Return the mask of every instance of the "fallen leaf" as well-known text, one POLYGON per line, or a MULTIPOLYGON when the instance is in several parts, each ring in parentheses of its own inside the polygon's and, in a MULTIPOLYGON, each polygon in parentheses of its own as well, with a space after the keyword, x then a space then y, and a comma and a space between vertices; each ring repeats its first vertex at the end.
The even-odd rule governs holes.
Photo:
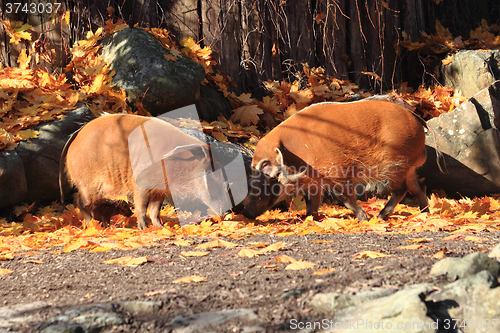
POLYGON ((386 266, 384 265, 379 265, 381 266, 376 266, 371 269, 372 270, 377 270, 386 268, 386 266))
POLYGON ((409 242, 420 243, 424 243, 432 241, 432 239, 424 238, 419 238, 417 239, 407 239, 404 241, 409 242))
POLYGON ((442 250, 438 252, 433 255, 432 254, 432 258, 438 259, 442 259, 442 258, 446 257, 447 252, 446 248, 443 248, 442 250))
POLYGON ((459 234, 454 234, 456 235, 451 235, 443 238, 441 239, 445 241, 449 241, 458 240, 464 238, 464 236, 459 234))
POLYGON ((251 249, 242 249, 238 252, 238 256, 243 257, 247 257, 251 258, 263 254, 259 252, 259 251, 251 249))
POLYGON ((401 246, 397 247, 397 249, 401 249, 414 250, 422 248, 428 248, 428 246, 420 244, 412 244, 414 245, 401 246))
POLYGON ((144 263, 150 261, 147 257, 142 257, 124 256, 126 257, 121 257, 103 261, 100 263, 113 264, 118 264, 122 266, 136 266, 144 263))
POLYGON ((279 243, 275 243, 268 246, 259 250, 260 254, 261 253, 275 252, 281 250, 287 244, 284 242, 277 242, 279 243))
POLYGON ((209 281, 205 278, 200 276, 194 275, 190 276, 188 276, 172 281, 172 283, 183 283, 200 282, 204 282, 209 281))
POLYGON ((196 248, 204 249, 211 248, 215 248, 232 247, 236 247, 240 245, 230 242, 218 239, 213 241, 201 244, 196 246, 196 248))
POLYGON ((4 275, 9 274, 15 272, 13 271, 8 269, 2 268, 0 268, 0 275, 4 275))
POLYGON ((314 267, 317 264, 301 260, 298 261, 294 262, 289 265, 285 267, 285 270, 300 270, 314 267))
POLYGON ((285 255, 282 255, 276 258, 277 262, 290 263, 298 262, 297 261, 297 260, 289 256, 285 255))
POLYGON ((45 263, 41 260, 38 260, 32 259, 30 260, 26 260, 22 262, 25 263, 33 263, 40 264, 45 263))
POLYGON ((370 251, 363 251, 359 252, 353 259, 356 260, 363 258, 375 258, 386 257, 390 257, 391 255, 378 252, 370 251))
POLYGON ((463 239, 466 241, 471 241, 480 242, 488 240, 487 238, 483 238, 474 236, 467 236, 463 239))
POLYGON ((146 292, 144 295, 144 296, 149 297, 149 296, 160 295, 167 293, 167 290, 157 290, 155 291, 146 292))
POLYGON ((178 239, 171 243, 172 245, 181 246, 190 246, 192 243, 190 241, 181 239, 178 239))
POLYGON ((330 268, 328 269, 321 269, 313 272, 314 275, 321 275, 335 271, 335 268, 330 268))
POLYGON ((7 253, 9 254, 1 255, 0 256, 0 261, 7 260, 12 260, 13 258, 13 254, 11 253, 7 253))
POLYGON ((199 257, 208 255, 211 252, 205 251, 182 251, 181 254, 182 256, 187 257, 199 257))
POLYGON ((253 244, 249 247, 250 249, 257 248, 265 248, 267 245, 267 241, 266 243, 256 242, 250 242, 246 244, 253 244))

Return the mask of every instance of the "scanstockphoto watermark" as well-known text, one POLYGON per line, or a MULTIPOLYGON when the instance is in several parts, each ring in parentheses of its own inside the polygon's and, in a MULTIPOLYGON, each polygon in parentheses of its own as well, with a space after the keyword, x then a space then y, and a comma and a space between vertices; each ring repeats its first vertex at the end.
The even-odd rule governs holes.
MULTIPOLYGON (((145 122, 130 133, 128 140, 129 156, 136 185, 146 190, 152 191, 156 190, 167 191, 170 195, 172 203, 177 210, 194 213, 201 212, 199 222, 207 217, 221 214, 233 208, 245 198, 248 192, 248 187, 243 157, 240 150, 211 138, 203 133, 197 110, 194 104, 162 114, 145 122), (164 121, 176 126, 180 123, 187 123, 189 128, 179 128, 183 133, 179 135, 164 132, 164 121)), ((180 225, 193 221, 193 216, 187 216, 188 221, 179 216, 180 225)))
POLYGON ((409 322, 399 321, 395 322, 391 321, 374 321, 363 319, 357 319, 342 321, 337 321, 328 319, 324 319, 320 321, 299 321, 293 318, 289 323, 290 330, 326 330, 330 329, 343 330, 358 330, 361 332, 368 330, 410 330, 414 331, 433 330, 437 330, 439 326, 439 321, 428 320, 427 322, 409 322))
POLYGON ((254 170, 252 176, 249 180, 250 194, 256 196, 280 196, 284 192, 289 195, 299 192, 306 192, 311 195, 328 192, 335 196, 362 196, 366 194, 365 180, 375 179, 379 179, 379 169, 375 166, 371 167, 355 166, 334 166, 326 168, 320 168, 314 169, 302 167, 298 169, 291 167, 286 171, 288 175, 302 174, 302 177, 293 181, 289 181, 281 182, 279 176, 274 182, 260 170, 254 170), (353 183, 352 179, 361 180, 353 183), (308 180, 304 182, 301 178, 303 177, 308 180), (316 179, 313 181, 309 180, 316 179))

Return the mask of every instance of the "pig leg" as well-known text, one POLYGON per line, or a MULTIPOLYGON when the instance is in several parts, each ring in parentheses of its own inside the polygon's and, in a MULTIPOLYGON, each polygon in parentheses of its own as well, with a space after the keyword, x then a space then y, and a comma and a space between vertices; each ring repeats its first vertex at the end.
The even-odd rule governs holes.
POLYGON ((136 185, 134 191, 134 203, 136 211, 138 229, 142 230, 147 228, 146 218, 146 214, 147 208, 149 201, 149 191, 136 185))
POLYGON ((406 184, 402 184, 399 189, 395 190, 392 191, 390 200, 387 203, 383 209, 379 214, 378 217, 382 219, 387 219, 390 214, 391 214, 398 203, 403 199, 407 192, 407 189, 406 184))
POLYGON ((164 196, 156 194, 153 194, 150 199, 148 208, 149 210, 149 215, 151 219, 152 223, 153 226, 158 227, 164 227, 161 223, 160 215, 160 211, 164 196))
POLYGON ((323 193, 321 188, 317 189, 315 188, 313 189, 309 188, 310 192, 304 196, 306 204, 306 214, 308 215, 312 215, 315 213, 317 213, 322 202, 323 197, 323 193))
POLYGON ((416 197, 420 208, 423 212, 429 212, 429 205, 427 197, 425 193, 425 185, 422 184, 418 181, 417 176, 415 171, 411 172, 413 173, 410 173, 406 180, 407 187, 409 192, 416 197))
POLYGON ((81 213, 84 218, 85 222, 85 224, 89 224, 92 219, 92 217, 91 212, 89 208, 90 204, 88 199, 87 201, 85 198, 86 196, 82 193, 78 193, 77 196, 77 205, 79 208, 81 213))
POLYGON ((358 205, 355 194, 351 192, 350 191, 348 195, 344 195, 340 197, 341 200, 347 208, 352 210, 359 221, 369 220, 369 219, 365 211, 358 205))

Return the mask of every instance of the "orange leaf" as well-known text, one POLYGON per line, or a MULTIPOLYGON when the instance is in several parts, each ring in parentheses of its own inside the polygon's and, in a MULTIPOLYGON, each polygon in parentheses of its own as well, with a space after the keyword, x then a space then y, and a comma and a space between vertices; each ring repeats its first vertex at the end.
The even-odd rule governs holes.
POLYGON ((420 244, 412 244, 414 245, 402 246, 397 247, 397 249, 403 249, 414 250, 422 248, 428 248, 428 246, 420 244))
POLYGON ((190 276, 188 276, 172 281, 172 283, 183 283, 200 282, 204 282, 209 281, 205 278, 200 276, 194 275, 190 276))
POLYGON ((285 255, 282 255, 276 258, 277 262, 290 263, 298 262, 297 261, 297 260, 289 256, 285 255))
POLYGON ((310 268, 312 268, 317 264, 301 260, 294 262, 289 265, 285 267, 285 270, 300 270, 310 268))
POLYGON ((146 257, 138 257, 138 258, 131 256, 124 256, 126 257, 122 257, 106 260, 107 261, 103 261, 100 263, 113 264, 118 264, 122 266, 136 266, 147 262, 150 260, 146 257))
POLYGON ((463 239, 466 241, 471 241, 480 242, 488 240, 487 238, 483 238, 474 236, 467 236, 463 239))
POLYGON ((443 248, 442 250, 434 254, 432 257, 437 259, 441 259, 445 257, 446 257, 447 252, 446 248, 443 248))
POLYGON ((84 239, 80 239, 75 242, 68 244, 67 244, 64 246, 63 253, 67 253, 87 246, 88 244, 88 240, 84 239))
POLYGON ((323 269, 319 270, 313 272, 314 275, 321 275, 335 271, 335 268, 331 268, 327 269, 323 269))
POLYGON ((45 263, 41 260, 29 259, 31 260, 26 260, 22 262, 25 263, 33 263, 40 264, 45 263))
POLYGON ((261 255, 262 254, 258 251, 250 249, 242 249, 238 252, 238 256, 243 257, 247 257, 251 258, 255 256, 261 255))
POLYGON ((378 252, 370 251, 361 251, 352 259, 357 260, 363 258, 375 258, 386 257, 390 257, 391 255, 378 252))
POLYGON ((167 290, 154 290, 156 291, 147 292, 143 295, 147 297, 157 295, 161 295, 167 293, 167 290))
POLYGON ((13 273, 14 271, 9 269, 1 268, 0 269, 0 275, 4 275, 13 273))
POLYGON ((281 250, 285 245, 286 247, 286 243, 282 242, 277 242, 279 243, 275 243, 268 246, 259 250, 260 254, 261 253, 275 252, 281 250))
POLYGON ((196 246, 196 248, 204 249, 211 248, 215 248, 232 247, 236 247, 240 245, 233 243, 218 239, 213 241, 201 244, 196 246))
POLYGON ((211 252, 205 251, 182 251, 181 254, 182 255, 185 257, 199 257, 208 255, 211 252))
POLYGON ((235 123, 239 123, 243 126, 249 126, 252 124, 257 125, 260 119, 258 115, 263 114, 264 111, 257 105, 248 105, 237 108, 232 112, 234 112, 231 117, 231 121, 235 123))

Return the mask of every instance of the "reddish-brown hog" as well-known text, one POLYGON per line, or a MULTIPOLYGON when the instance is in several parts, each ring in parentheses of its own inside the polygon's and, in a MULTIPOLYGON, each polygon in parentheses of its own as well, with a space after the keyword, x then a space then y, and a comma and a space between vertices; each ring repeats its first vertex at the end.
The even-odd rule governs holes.
POLYGON ((386 101, 371 101, 342 103, 320 103, 307 107, 280 124, 258 142, 252 162, 255 171, 250 183, 250 192, 245 201, 244 215, 253 219, 291 194, 304 193, 308 216, 318 211, 325 191, 329 191, 340 199, 361 220, 365 220, 369 217, 357 203, 356 197, 364 191, 364 184, 378 190, 390 190, 391 198, 378 216, 386 219, 408 191, 415 195, 422 210, 427 211, 428 202, 423 185, 418 182, 416 171, 426 161, 425 134, 422 124, 418 118, 403 107, 386 101))
POLYGON ((207 172, 212 171, 212 162, 210 156, 210 147, 205 143, 184 133, 171 124, 158 119, 125 114, 103 115, 82 127, 68 142, 61 157, 61 167, 65 162, 69 182, 78 189, 78 205, 87 223, 94 217, 103 216, 98 209, 108 199, 133 194, 139 229, 146 229, 146 211, 148 207, 153 226, 161 226, 159 214, 162 202, 166 196, 170 196, 170 189, 177 188, 190 191, 213 210, 218 211, 217 200, 213 200, 208 191, 206 178, 207 172), (132 136, 138 140, 131 140, 132 136))

